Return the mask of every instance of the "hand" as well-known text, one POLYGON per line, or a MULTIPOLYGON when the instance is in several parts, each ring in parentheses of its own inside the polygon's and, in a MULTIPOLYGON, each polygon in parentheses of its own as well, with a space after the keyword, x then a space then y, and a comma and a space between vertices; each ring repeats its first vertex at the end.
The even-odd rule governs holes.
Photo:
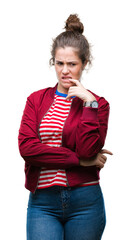
POLYGON ((86 167, 91 166, 95 166, 101 169, 102 168, 103 168, 106 162, 107 158, 104 154, 114 155, 113 154, 113 153, 108 150, 104 149, 100 151, 93 160, 85 159, 80 159, 80 166, 86 167))
POLYGON ((79 80, 71 79, 70 80, 74 85, 75 86, 71 86, 68 91, 68 96, 67 94, 66 100, 71 98, 73 96, 79 97, 80 99, 86 102, 87 101, 92 101, 96 100, 96 99, 93 94, 92 94, 87 90, 86 90, 80 82, 79 80))

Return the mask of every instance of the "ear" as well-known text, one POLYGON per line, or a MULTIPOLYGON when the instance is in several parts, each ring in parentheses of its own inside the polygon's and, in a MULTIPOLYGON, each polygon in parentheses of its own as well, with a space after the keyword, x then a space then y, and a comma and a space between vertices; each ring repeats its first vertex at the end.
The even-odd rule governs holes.
POLYGON ((88 62, 88 60, 84 62, 86 63, 83 64, 82 70, 84 70, 88 62))

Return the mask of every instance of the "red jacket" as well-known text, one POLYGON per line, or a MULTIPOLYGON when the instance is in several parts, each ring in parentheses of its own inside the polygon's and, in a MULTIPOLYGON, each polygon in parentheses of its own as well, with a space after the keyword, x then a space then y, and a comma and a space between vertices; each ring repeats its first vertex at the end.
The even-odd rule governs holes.
POLYGON ((87 182, 95 181, 99 179, 99 169, 94 166, 90 167, 83 167, 79 165, 79 158, 87 158, 89 159, 97 154, 101 150, 104 145, 107 130, 109 111, 109 105, 107 101, 103 98, 98 96, 93 93, 97 100, 99 104, 98 109, 87 107, 83 107, 83 101, 77 97, 73 98, 70 112, 66 121, 64 125, 62 139, 62 146, 58 148, 52 147, 41 143, 38 131, 41 120, 48 110, 53 102, 55 93, 57 85, 53 88, 48 88, 32 93, 27 99, 26 105, 24 111, 19 132, 19 149, 21 155, 25 161, 25 174, 26 176, 25 187, 32 192, 35 192, 37 185, 38 180, 41 167, 44 167, 52 169, 65 169, 69 186, 75 186, 82 183, 87 182))

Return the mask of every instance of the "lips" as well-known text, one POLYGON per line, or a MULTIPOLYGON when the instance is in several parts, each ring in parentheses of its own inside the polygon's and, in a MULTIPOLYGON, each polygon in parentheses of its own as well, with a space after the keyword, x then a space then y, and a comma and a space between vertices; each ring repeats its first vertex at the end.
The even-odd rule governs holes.
POLYGON ((62 76, 62 79, 71 79, 73 77, 69 76, 62 76))
POLYGON ((71 79, 73 78, 70 76, 62 76, 62 81, 70 83, 68 82, 70 82, 70 78, 71 79))

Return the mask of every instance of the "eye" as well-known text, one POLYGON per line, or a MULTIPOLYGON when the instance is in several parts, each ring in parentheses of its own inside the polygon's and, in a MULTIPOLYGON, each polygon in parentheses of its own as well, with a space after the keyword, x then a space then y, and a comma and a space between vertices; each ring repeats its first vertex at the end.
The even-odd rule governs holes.
POLYGON ((76 63, 71 62, 71 63, 68 64, 73 67, 74 66, 76 66, 76 63))
POLYGON ((60 66, 64 65, 63 64, 63 62, 57 61, 56 60, 56 64, 60 66))

